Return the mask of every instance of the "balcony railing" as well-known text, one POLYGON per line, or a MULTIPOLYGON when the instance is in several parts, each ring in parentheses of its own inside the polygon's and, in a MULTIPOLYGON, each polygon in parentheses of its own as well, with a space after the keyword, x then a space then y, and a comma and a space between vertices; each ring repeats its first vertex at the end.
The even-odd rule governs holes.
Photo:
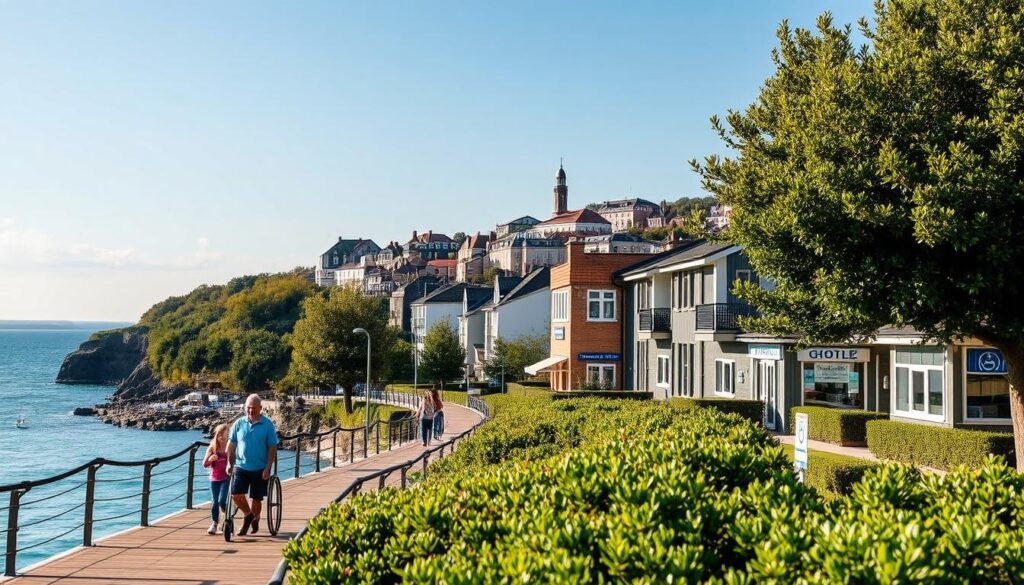
POLYGON ((654 308, 652 309, 641 309, 639 312, 639 331, 650 332, 667 332, 671 331, 671 312, 669 308, 654 308))
POLYGON ((698 305, 696 309, 696 331, 739 331, 738 317, 746 317, 756 315, 752 306, 742 303, 718 303, 698 305))

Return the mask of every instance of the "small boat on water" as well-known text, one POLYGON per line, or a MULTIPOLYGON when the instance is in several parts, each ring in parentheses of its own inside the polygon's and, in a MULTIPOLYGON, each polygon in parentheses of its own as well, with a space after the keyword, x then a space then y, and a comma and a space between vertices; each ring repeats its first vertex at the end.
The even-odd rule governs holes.
POLYGON ((28 428, 27 420, 24 415, 20 415, 16 420, 15 426, 20 429, 24 429, 28 428))

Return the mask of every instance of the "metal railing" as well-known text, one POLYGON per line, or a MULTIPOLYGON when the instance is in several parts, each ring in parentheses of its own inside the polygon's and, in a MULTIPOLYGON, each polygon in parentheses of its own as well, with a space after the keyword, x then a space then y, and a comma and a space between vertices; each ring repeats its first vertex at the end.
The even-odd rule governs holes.
MULTIPOLYGON (((457 443, 475 432, 478 427, 490 417, 489 409, 486 403, 478 397, 467 395, 466 406, 482 415, 483 419, 469 429, 439 445, 426 450, 413 459, 358 477, 331 502, 338 505, 347 498, 358 494, 367 483, 377 481, 377 489, 384 489, 388 478, 396 472, 400 474, 399 489, 408 487, 408 472, 416 466, 421 466, 421 480, 426 479, 429 462, 432 455, 437 453, 439 458, 444 457, 446 448, 450 454, 454 451, 457 443)), ((287 560, 283 558, 268 582, 268 585, 282 585, 285 581, 289 567, 287 560)), ((385 396, 395 397, 401 400, 415 399, 418 404, 419 396, 410 393, 391 391, 376 391, 371 388, 370 399, 375 400, 374 393, 381 392, 385 396)), ((299 540, 307 534, 311 519, 291 540, 299 540)), ((326 511, 325 507, 320 509, 314 518, 326 511)))
POLYGON ((668 308, 651 308, 649 309, 641 309, 638 313, 638 330, 644 332, 667 332, 671 331, 671 310, 668 308))
POLYGON ((742 303, 718 303, 697 305, 696 310, 696 331, 740 331, 738 317, 747 317, 756 315, 753 306, 742 303))
MULTIPOLYGON (((135 461, 121 461, 103 458, 97 458, 72 469, 44 479, 0 485, 0 514, 6 514, 7 522, 0 534, 6 541, 4 576, 16 576, 18 554, 46 545, 81 530, 81 546, 93 546, 94 526, 138 515, 140 526, 149 526, 151 512, 184 498, 184 510, 195 509, 195 488, 197 453, 209 442, 197 441, 180 451, 167 456, 135 461), (82 500, 61 511, 21 523, 22 516, 28 506, 54 500, 78 490, 84 490, 82 500), (30 527, 52 523, 59 526, 60 533, 40 541, 27 544, 19 542, 19 533, 30 527), (141 482, 139 492, 107 497, 97 493, 97 486, 130 482, 141 482), (27 501, 26 495, 33 491, 77 476, 80 480, 69 486, 27 501), (110 468, 141 468, 141 473, 125 477, 102 477, 101 471, 110 468), (96 518, 97 503, 106 508, 116 507, 108 516, 96 518), (67 529, 66 517, 79 513, 82 521, 67 529), (181 478, 170 477, 163 481, 158 479, 186 467, 181 478), (139 507, 128 510, 126 504, 133 499, 139 502, 139 507), (154 504, 154 496, 161 500, 154 504)), ((294 453, 291 476, 296 478, 303 474, 302 456, 315 454, 311 472, 322 471, 325 451, 330 453, 329 467, 367 457, 384 449, 388 451, 416 439, 418 427, 416 417, 412 414, 398 419, 385 421, 377 419, 368 427, 347 428, 339 426, 320 432, 279 435, 279 444, 274 463, 274 473, 280 476, 279 468, 282 464, 282 450, 290 448, 294 453)), ((411 394, 385 391, 382 400, 401 406, 418 407, 419 397, 411 394)), ((376 391, 371 391, 371 400, 376 400, 376 391)))

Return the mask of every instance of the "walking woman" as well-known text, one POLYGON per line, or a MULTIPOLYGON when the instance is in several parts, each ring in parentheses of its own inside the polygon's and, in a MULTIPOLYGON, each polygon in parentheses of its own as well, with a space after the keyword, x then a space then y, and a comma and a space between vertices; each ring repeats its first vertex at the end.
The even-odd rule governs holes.
POLYGON ((435 414, 439 412, 441 408, 441 402, 435 390, 431 389, 425 392, 417 412, 420 422, 420 430, 423 441, 423 445, 427 446, 431 444, 432 434, 435 414))
POLYGON ((227 440, 228 424, 219 424, 214 431, 203 461, 203 466, 210 469, 210 488, 212 497, 211 514, 212 522, 207 534, 216 534, 220 512, 225 509, 229 486, 229 477, 226 472, 227 462, 227 440))

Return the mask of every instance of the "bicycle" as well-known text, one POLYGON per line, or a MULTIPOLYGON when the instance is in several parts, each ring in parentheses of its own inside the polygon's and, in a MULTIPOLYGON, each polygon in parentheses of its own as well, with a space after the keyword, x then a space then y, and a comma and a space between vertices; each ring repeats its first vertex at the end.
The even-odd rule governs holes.
MULTIPOLYGON (((283 506, 281 482, 277 476, 272 474, 268 480, 267 493, 264 508, 266 519, 266 527, 271 536, 275 536, 279 530, 282 518, 283 506)), ((229 483, 229 493, 226 504, 223 534, 226 542, 231 542, 234 529, 234 517, 238 510, 231 496, 233 489, 234 476, 232 476, 229 483)))

